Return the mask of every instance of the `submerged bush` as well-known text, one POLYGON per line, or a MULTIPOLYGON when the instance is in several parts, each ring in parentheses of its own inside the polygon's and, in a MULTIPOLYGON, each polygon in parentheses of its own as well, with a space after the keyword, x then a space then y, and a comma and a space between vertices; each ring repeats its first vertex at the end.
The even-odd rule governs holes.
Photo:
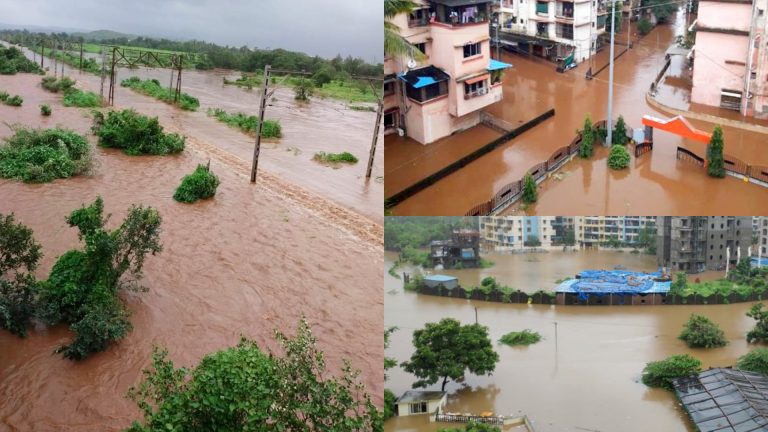
POLYGON ((84 137, 71 130, 58 128, 48 129, 40 129, 18 128, 13 136, 6 139, 6 143, 0 149, 0 177, 18 179, 25 182, 36 183, 48 182, 58 178, 66 178, 86 172, 90 167, 91 162, 89 144, 84 137))
POLYGON ((156 116, 152 118, 139 114, 130 108, 122 111, 110 111, 105 118, 101 113, 95 115, 93 131, 99 140, 99 146, 123 149, 128 155, 141 155, 145 154, 158 155, 164 155, 178 153, 184 149, 185 138, 175 133, 165 134, 156 116))
POLYGON ((348 152, 336 153, 316 152, 313 159, 319 162, 334 164, 339 163, 344 163, 353 164, 358 162, 358 159, 352 154, 348 152))
POLYGON ((760 347, 753 350, 739 358, 737 364, 738 369, 755 372, 765 375, 768 375, 768 348, 760 347))
POLYGON ((16 96, 9 97, 4 101, 6 105, 13 106, 21 106, 23 103, 23 98, 18 95, 14 95, 16 96))
POLYGON ((672 380, 697 374, 701 371, 701 362, 697 359, 687 354, 681 355, 673 355, 664 360, 659 361, 649 362, 644 369, 642 375, 642 382, 646 385, 652 387, 659 387, 671 390, 673 389, 672 380))
POLYGON ((26 335, 27 326, 35 311, 38 286, 33 274, 42 256, 41 247, 34 239, 32 230, 20 223, 16 223, 13 214, 5 215, 0 214, 0 327, 8 330, 12 333, 22 337, 26 335))
POLYGON ((628 167, 630 162, 630 156, 627 150, 624 145, 613 145, 611 148, 607 163, 610 168, 615 170, 619 170, 624 169, 628 167))
POLYGON ((60 79, 50 76, 44 76, 42 80, 41 84, 43 88, 47 90, 55 93, 67 91, 73 87, 75 83, 75 81, 68 77, 64 77, 60 79))
POLYGON ((527 329, 519 332, 511 332, 504 335, 500 338, 499 342, 506 345, 513 346, 526 345, 530 345, 539 342, 542 338, 540 334, 531 330, 527 329))
POLYGON ((37 63, 27 59, 22 51, 15 47, 5 47, 0 44, 0 74, 5 75, 13 75, 19 72, 26 73, 44 73, 37 63))
POLYGON ((725 346, 727 343, 723 332, 718 325, 702 315, 692 314, 687 322, 684 326, 683 330, 679 337, 682 340, 691 348, 712 348, 725 346))
POLYGON ((47 104, 41 104, 40 107, 41 115, 45 116, 49 116, 52 114, 52 110, 50 106, 47 104))
POLYGON ((0 91, 0 102, 2 102, 4 103, 10 96, 8 92, 4 91, 0 91))
POLYGON ((213 174, 207 166, 202 165, 198 165, 195 171, 191 174, 184 177, 181 184, 177 189, 173 196, 176 201, 187 203, 191 203, 201 199, 205 199, 213 197, 220 182, 217 176, 213 174))
POLYGON ((68 107, 72 106, 77 107, 85 107, 92 108, 101 106, 101 96, 93 92, 87 91, 82 91, 74 88, 66 91, 63 100, 63 105, 68 107))
MULTIPOLYGON (((240 112, 232 114, 218 108, 213 109, 209 109, 207 113, 220 121, 232 126, 240 129, 245 132, 255 134, 257 130, 259 122, 258 116, 250 115, 240 112)), ((262 132, 262 137, 269 138, 279 138, 282 136, 281 131, 281 125, 279 121, 267 120, 263 123, 262 132)))
MULTIPOLYGON (((162 86, 158 80, 152 79, 142 80, 136 75, 122 81, 121 86, 130 88, 138 92, 155 98, 171 104, 175 103, 175 89, 170 89, 162 86)), ((185 110, 194 111, 199 108, 200 104, 198 99, 186 93, 181 93, 178 103, 179 107, 185 110)))

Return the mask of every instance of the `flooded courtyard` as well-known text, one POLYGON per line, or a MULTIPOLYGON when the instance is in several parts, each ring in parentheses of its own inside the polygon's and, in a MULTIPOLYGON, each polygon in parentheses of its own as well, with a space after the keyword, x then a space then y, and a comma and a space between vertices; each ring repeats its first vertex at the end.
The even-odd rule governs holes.
MULTIPOLYGON (((489 199, 505 185, 518 180, 533 166, 549 158, 556 149, 569 144, 583 124, 585 114, 589 113, 594 121, 606 118, 608 79, 607 69, 591 80, 585 79, 588 62, 563 74, 556 72, 553 64, 505 52, 502 60, 515 66, 507 71, 503 80, 504 100, 485 109, 491 114, 513 124, 528 120, 550 108, 555 108, 555 116, 400 203, 391 210, 394 215, 463 215, 473 207, 489 199)), ((536 205, 527 209, 528 214, 582 215, 587 214, 619 215, 624 214, 653 215, 715 214, 725 208, 733 215, 764 214, 768 209, 765 188, 730 177, 723 179, 710 178, 702 168, 676 158, 676 147, 683 147, 703 156, 706 146, 663 131, 656 131, 654 151, 633 159, 628 170, 612 171, 606 165, 607 150, 599 149, 591 160, 574 160, 560 169, 561 178, 546 180, 536 205)), ((614 113, 623 115, 630 127, 640 127, 643 114, 664 118, 672 116, 654 109, 645 99, 649 86, 663 66, 665 53, 685 27, 685 16, 679 13, 670 25, 658 25, 615 62, 614 113)), ((768 156, 762 147, 767 135, 724 125, 725 153, 751 164, 768 165, 768 156)), ((673 98, 685 100, 685 92, 664 91, 665 103, 674 104, 673 98)), ((461 133, 461 140, 478 141, 487 139, 471 130, 461 133)), ((693 126, 711 131, 713 124, 691 119, 693 126)), ((386 152, 402 150, 402 145, 387 146, 391 140, 388 136, 386 152)), ((451 144, 460 149, 468 145, 463 142, 451 144)), ((513 207, 506 211, 511 214, 519 211, 513 207)), ((396 159, 396 155, 387 155, 387 160, 396 159)), ((456 141, 455 136, 443 139, 456 141)))
MULTIPOLYGON (((751 350, 744 336, 755 322, 744 315, 752 303, 702 306, 680 306, 594 307, 505 304, 422 295, 403 291, 401 280, 385 273, 385 327, 398 326, 386 354, 400 362, 407 360, 412 352, 411 333, 427 324, 450 316, 466 324, 474 321, 476 312, 480 324, 488 326, 491 339, 496 342, 506 332, 530 329, 540 333, 544 340, 528 347, 494 346, 501 358, 493 375, 480 377, 470 374, 460 383, 450 382, 446 388, 449 393, 446 411, 475 413, 490 411, 502 415, 528 415, 537 432, 586 431, 694 431, 672 392, 646 386, 640 382, 641 372, 647 362, 665 358, 670 355, 687 353, 701 360, 704 368, 733 365, 737 358, 751 350), (726 347, 714 349, 689 349, 677 336, 691 313, 703 314, 720 325, 729 343, 726 347)), ((486 276, 495 276, 499 281, 528 292, 554 285, 554 281, 588 268, 611 268, 620 264, 631 270, 655 270, 655 257, 608 251, 582 251, 538 254, 484 255, 497 265, 488 269, 442 271, 459 277, 462 284, 471 284, 486 276)), ((433 431, 454 425, 429 423, 426 416, 395 417, 385 423, 385 431, 433 431)), ((388 371, 387 387, 397 395, 410 388, 416 378, 397 367, 388 371)), ((388 269, 396 257, 395 253, 385 252, 385 264, 388 269)), ((704 279, 723 277, 713 272, 695 276, 704 279)))

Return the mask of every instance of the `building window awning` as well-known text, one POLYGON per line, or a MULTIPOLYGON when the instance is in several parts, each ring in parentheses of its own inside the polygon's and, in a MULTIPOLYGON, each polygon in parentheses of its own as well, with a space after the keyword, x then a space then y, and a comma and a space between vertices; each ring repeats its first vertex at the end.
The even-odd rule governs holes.
POLYGON ((473 84, 484 80, 489 78, 489 74, 486 73, 476 77, 465 80, 465 84, 473 84))
POLYGON ((741 98, 742 96, 742 94, 729 91, 721 91, 721 95, 724 96, 732 97, 737 98, 741 98))
POLYGON ((491 59, 490 62, 489 66, 487 68, 488 71, 493 71, 506 69, 512 67, 512 65, 497 60, 491 59))
POLYGON ((449 80, 450 76, 440 69, 431 65, 426 67, 409 71, 398 75, 399 79, 405 82, 412 87, 418 89, 449 80))

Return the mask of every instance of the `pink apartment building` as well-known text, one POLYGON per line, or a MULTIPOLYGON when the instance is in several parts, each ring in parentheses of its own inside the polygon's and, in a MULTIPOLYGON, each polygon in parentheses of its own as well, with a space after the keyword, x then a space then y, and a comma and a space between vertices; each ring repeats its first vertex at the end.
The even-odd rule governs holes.
POLYGON ((489 24, 491 0, 418 0, 420 7, 409 15, 401 14, 392 20, 401 29, 400 34, 425 54, 428 58, 420 63, 407 58, 385 58, 385 134, 392 133, 405 134, 423 144, 428 144, 458 131, 472 127, 480 122, 480 109, 502 99, 501 70, 511 66, 491 59, 489 24))
POLYGON ((746 115, 765 118, 768 114, 768 85, 768 68, 766 64, 765 15, 765 0, 700 0, 696 27, 696 36, 694 50, 693 83, 691 102, 734 110, 746 115))

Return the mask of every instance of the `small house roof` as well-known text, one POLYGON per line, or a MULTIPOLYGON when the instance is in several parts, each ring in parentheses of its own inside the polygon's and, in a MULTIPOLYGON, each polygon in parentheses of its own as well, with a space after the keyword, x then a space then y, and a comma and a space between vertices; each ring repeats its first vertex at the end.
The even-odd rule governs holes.
POLYGON ((426 391, 411 390, 407 391, 397 399, 397 403, 412 403, 416 402, 427 401, 440 400, 447 393, 440 391, 426 391))

